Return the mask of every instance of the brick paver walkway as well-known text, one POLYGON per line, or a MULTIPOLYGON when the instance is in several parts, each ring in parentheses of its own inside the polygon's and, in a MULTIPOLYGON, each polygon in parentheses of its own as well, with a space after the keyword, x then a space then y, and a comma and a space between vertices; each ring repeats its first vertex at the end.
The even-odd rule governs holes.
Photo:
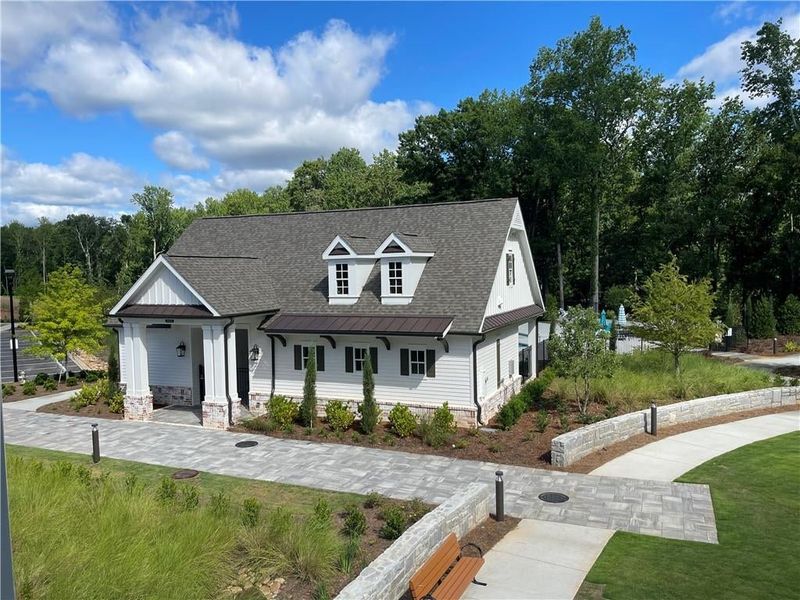
MULTIPOLYGON (((375 491, 391 497, 407 499, 418 497, 430 503, 440 503, 470 482, 482 481, 492 485, 496 469, 505 471, 506 513, 512 516, 634 532, 671 538, 717 543, 717 537, 713 509, 708 487, 700 485, 575 474, 335 444, 326 444, 163 424, 100 420, 102 456, 175 467, 191 468, 214 473, 362 494, 375 491), (563 504, 547 504, 537 498, 545 490, 566 493, 571 499, 563 504), (252 448, 235 448, 234 443, 253 438, 260 443, 252 448)), ((7 443, 91 454, 90 418, 8 410, 4 410, 5 439, 7 443)))

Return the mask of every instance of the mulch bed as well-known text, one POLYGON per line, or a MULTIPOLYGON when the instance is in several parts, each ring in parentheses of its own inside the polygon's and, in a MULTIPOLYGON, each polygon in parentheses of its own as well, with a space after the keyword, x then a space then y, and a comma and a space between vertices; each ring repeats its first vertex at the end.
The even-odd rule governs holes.
MULTIPOLYGON (((788 366, 778 367, 774 369, 774 372, 782 376, 787 377, 795 377, 800 378, 800 365, 796 366, 788 366)), ((800 356, 798 356, 798 362, 800 362, 800 356)))
POLYGON ((110 411, 108 405, 102 402, 94 405, 88 405, 78 410, 73 408, 69 400, 66 400, 40 407, 36 412, 41 412, 70 415, 95 417, 120 420, 124 417, 121 413, 114 413, 110 411))
MULTIPOLYGON (((22 383, 17 383, 13 384, 16 388, 14 394, 8 395, 3 394, 3 402, 11 402, 49 395, 72 390, 79 389, 82 382, 80 382, 74 386, 67 386, 63 379, 61 383, 55 390, 46 390, 41 386, 37 386, 36 393, 31 395, 26 395, 22 393, 22 383)), ((8 384, 12 384, 12 382, 5 382, 8 384)))
MULTIPOLYGON (((491 516, 478 525, 460 540, 459 544, 463 546, 468 543, 473 543, 480 547, 484 555, 520 523, 520 519, 506 516, 503 521, 497 521, 491 516)), ((464 552, 472 557, 474 549, 470 548, 464 552)))
POLYGON ((776 336, 777 340, 777 354, 773 354, 773 338, 759 339, 751 339, 744 343, 740 344, 732 349, 750 354, 769 356, 786 354, 784 350, 787 341, 791 341, 796 344, 800 344, 800 335, 785 335, 781 334, 776 336))

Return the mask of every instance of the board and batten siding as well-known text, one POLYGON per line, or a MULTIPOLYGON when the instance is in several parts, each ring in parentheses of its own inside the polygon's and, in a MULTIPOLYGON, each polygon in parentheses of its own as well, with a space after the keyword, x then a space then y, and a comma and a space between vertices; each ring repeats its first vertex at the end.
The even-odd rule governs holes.
POLYGON ((168 329, 150 328, 146 329, 146 342, 148 359, 149 381, 150 385, 175 386, 192 386, 192 375, 191 334, 189 326, 175 325, 168 329), (182 340, 186 346, 186 355, 182 358, 177 358, 176 347, 182 340))
POLYGON ((505 244, 495 277, 485 314, 488 316, 535 304, 529 274, 526 267, 520 237, 525 235, 524 231, 511 229, 505 244), (509 253, 514 254, 515 280, 512 285, 507 285, 506 274, 506 258, 509 253))
MULTIPOLYGON (((409 402, 438 406, 447 401, 452 406, 472 407, 471 382, 471 360, 472 338, 465 336, 448 336, 450 352, 446 354, 441 343, 431 339, 390 337, 391 350, 387 350, 382 342, 373 337, 336 336, 336 349, 331 348, 330 344, 317 336, 286 336, 286 348, 276 341, 275 393, 295 397, 302 396, 305 371, 294 370, 294 344, 325 346, 325 371, 317 373, 317 394, 319 398, 350 400, 361 400, 363 396, 361 372, 347 373, 345 367, 345 346, 374 347, 378 349, 378 372, 374 377, 376 398, 381 402, 409 402), (431 378, 425 375, 400 375, 400 352, 401 348, 434 350, 436 355, 436 376, 431 378)), ((271 385, 270 347, 268 338, 259 331, 255 338, 262 349, 261 357, 255 365, 251 365, 251 391, 269 394, 271 385)))
POLYGON ((202 303, 168 268, 161 266, 150 278, 147 286, 131 301, 135 304, 182 305, 196 305, 202 303))
POLYGON ((499 389, 497 382, 497 340, 500 339, 500 376, 501 382, 507 382, 519 373, 518 361, 519 357, 519 338, 518 325, 514 324, 486 334, 486 339, 477 346, 478 397, 480 399, 490 395, 499 389), (514 361, 510 377, 509 375, 509 361, 514 361))

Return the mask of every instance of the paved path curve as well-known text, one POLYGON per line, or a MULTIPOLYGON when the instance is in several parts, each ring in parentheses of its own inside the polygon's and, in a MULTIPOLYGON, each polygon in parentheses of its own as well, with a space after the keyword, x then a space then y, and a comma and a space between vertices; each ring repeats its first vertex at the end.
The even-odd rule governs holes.
MULTIPOLYGON (((101 449, 104 456, 167 466, 196 469, 216 473, 361 494, 375 491, 391 497, 410 499, 416 497, 439 504, 470 482, 493 483, 495 470, 502 469, 506 475, 506 513, 513 516, 606 529, 623 530, 667 537, 716 543, 717 539, 712 504, 707 486, 576 474, 336 444, 327 444, 164 424, 101 420, 101 449), (544 491, 559 491, 571 497, 565 504, 547 504, 537 498, 544 491), (245 439, 256 439, 260 444, 250 448, 236 448, 234 444, 245 439)), ((90 424, 94 419, 6 409, 3 416, 6 442, 86 454, 91 453, 90 424)))
MULTIPOLYGON (((485 589, 471 585, 464 597, 468 600, 515 600, 571 600, 614 532, 558 523, 546 523, 530 520, 524 520, 488 553, 479 578, 489 584, 485 589)), ((691 431, 666 438, 625 454, 596 469, 592 474, 615 476, 630 476, 669 481, 717 456, 751 443, 800 429, 800 412, 787 412, 762 416, 691 431)))
POLYGON ((46 395, 28 398, 16 401, 3 403, 4 409, 28 411, 33 413, 43 406, 70 399, 81 390, 75 389, 46 395))

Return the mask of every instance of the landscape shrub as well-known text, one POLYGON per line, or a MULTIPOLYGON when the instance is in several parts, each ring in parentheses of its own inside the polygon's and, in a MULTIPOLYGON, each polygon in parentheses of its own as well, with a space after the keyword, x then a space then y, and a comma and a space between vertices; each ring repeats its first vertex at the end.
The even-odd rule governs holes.
POLYGON ((85 372, 85 381, 88 383, 92 383, 97 381, 101 378, 100 377, 98 373, 93 371, 89 371, 85 372))
POLYGON ((407 524, 405 515, 401 509, 394 505, 386 507, 383 511, 381 515, 384 521, 383 525, 379 531, 379 536, 385 539, 392 540, 397 539, 405 531, 407 524))
POLYGON ((299 408, 297 404, 283 395, 275 395, 268 402, 267 414, 272 426, 276 429, 291 430, 293 424, 297 418, 299 413, 299 408))
POLYGON ((193 510, 197 508, 199 504, 199 494, 197 488, 192 485, 188 484, 180 488, 178 496, 178 505, 184 510, 193 510))
POLYGON ((108 388, 100 381, 96 381, 85 385, 70 399, 70 403, 74 410, 79 410, 84 407, 90 405, 95 405, 104 398, 108 388))
POLYGON ((569 416, 566 412, 562 412, 559 417, 560 427, 563 432, 568 432, 570 429, 570 423, 569 416))
POLYGON ((615 285, 610 287, 605 291, 604 296, 607 313, 612 310, 617 311, 620 305, 623 305, 629 312, 638 301, 638 295, 632 286, 624 285, 615 285))
POLYGON ((752 338, 762 339, 767 338, 772 338, 776 332, 776 319, 774 310, 773 299, 769 296, 762 296, 753 303, 752 315, 750 320, 749 333, 752 338))
POLYGON ((32 395, 36 393, 37 385, 35 381, 26 381, 22 386, 22 391, 24 395, 32 395))
POLYGON ((245 428, 252 431, 258 431, 269 432, 275 429, 273 424, 267 417, 253 417, 255 418, 246 419, 241 422, 241 425, 245 428))
POLYGON ((355 419, 355 414, 342 401, 336 400, 332 400, 327 403, 325 411, 327 422, 333 431, 342 432, 346 430, 351 426, 355 419))
POLYGON ((449 442, 452 436, 455 432, 455 419, 453 414, 450 410, 447 401, 443 405, 435 410, 431 418, 424 417, 419 420, 418 432, 419 436, 425 444, 434 447, 440 447, 449 442))
POLYGON ((800 344, 794 342, 790 340, 785 343, 784 347, 784 351, 788 353, 791 353, 800 351, 800 344))
POLYGON ((383 505, 385 499, 382 495, 378 493, 373 491, 373 492, 368 493, 363 503, 364 508, 368 508, 367 509, 379 507, 383 505))
POLYGON ((536 431, 540 433, 544 432, 549 424, 550 420, 550 417, 548 412, 544 410, 538 410, 536 417, 536 431))
POLYGON ((429 510, 428 506, 423 502, 421 498, 416 497, 405 504, 405 509, 409 522, 415 522, 423 517, 429 510))
POLYGON ((223 518, 229 514, 231 505, 230 500, 225 491, 221 490, 212 494, 209 500, 208 507, 209 511, 217 518, 223 518))
POLYGON ((339 569, 348 576, 360 561, 362 557, 362 552, 359 539, 358 537, 349 537, 343 546, 339 560, 339 569))
POLYGON ((316 381, 317 372, 316 361, 316 351, 312 348, 309 352, 305 375, 302 401, 299 408, 299 414, 300 422, 307 427, 313 427, 317 416, 317 404, 316 381))
POLYGON ((121 414, 124 409, 124 396, 121 391, 117 390, 106 399, 106 402, 109 408, 110 412, 117 414, 121 414))
POLYGON ((243 524, 248 527, 253 527, 257 525, 260 517, 261 505, 259 501, 255 498, 250 497, 243 500, 241 519, 243 524))
POLYGON ((69 387, 73 387, 77 385, 78 383, 77 377, 73 376, 70 376, 66 378, 66 385, 69 387))
POLYGON ((366 518, 363 512, 355 505, 351 505, 345 509, 343 527, 343 532, 347 535, 354 537, 360 537, 365 533, 367 526, 366 518))
POLYGON ((534 410, 542 408, 544 394, 554 379, 556 374, 552 369, 546 368, 541 371, 534 380, 529 382, 524 385, 521 391, 521 396, 526 405, 527 410, 534 410))
POLYGON ((43 372, 38 372, 34 379, 34 380, 37 386, 39 386, 44 385, 47 381, 51 379, 49 375, 48 374, 43 372))
POLYGON ((522 398, 518 395, 513 397, 502 407, 497 416, 497 420, 501 428, 505 430, 509 430, 517 423, 524 412, 526 407, 522 398))
POLYGON ((48 391, 52 391, 57 389, 58 386, 56 381, 52 379, 48 378, 43 384, 43 389, 48 391))
POLYGON ((779 314, 779 328, 781 333, 789 335, 800 335, 800 299, 793 294, 789 294, 781 307, 779 314))
POLYGON ((417 426, 417 420, 415 416, 407 406, 398 404, 391 409, 388 417, 392 429, 399 437, 404 438, 412 435, 417 426))
POLYGON ((160 480, 156 492, 156 498, 163 503, 169 503, 175 501, 177 494, 177 486, 175 481, 169 477, 163 476, 160 480))
POLYGON ((6 383, 2 384, 2 391, 4 396, 8 396, 13 395, 16 391, 16 385, 12 384, 4 384, 6 383))
POLYGON ((331 522, 332 510, 329 503, 323 498, 319 498, 315 504, 313 510, 313 518, 316 524, 322 526, 329 526, 331 522))
POLYGON ((374 392, 374 381, 371 363, 371 359, 369 358, 363 362, 363 377, 362 381, 363 393, 363 402, 358 405, 361 427, 364 434, 372 434, 380 419, 381 412, 375 399, 374 392))

